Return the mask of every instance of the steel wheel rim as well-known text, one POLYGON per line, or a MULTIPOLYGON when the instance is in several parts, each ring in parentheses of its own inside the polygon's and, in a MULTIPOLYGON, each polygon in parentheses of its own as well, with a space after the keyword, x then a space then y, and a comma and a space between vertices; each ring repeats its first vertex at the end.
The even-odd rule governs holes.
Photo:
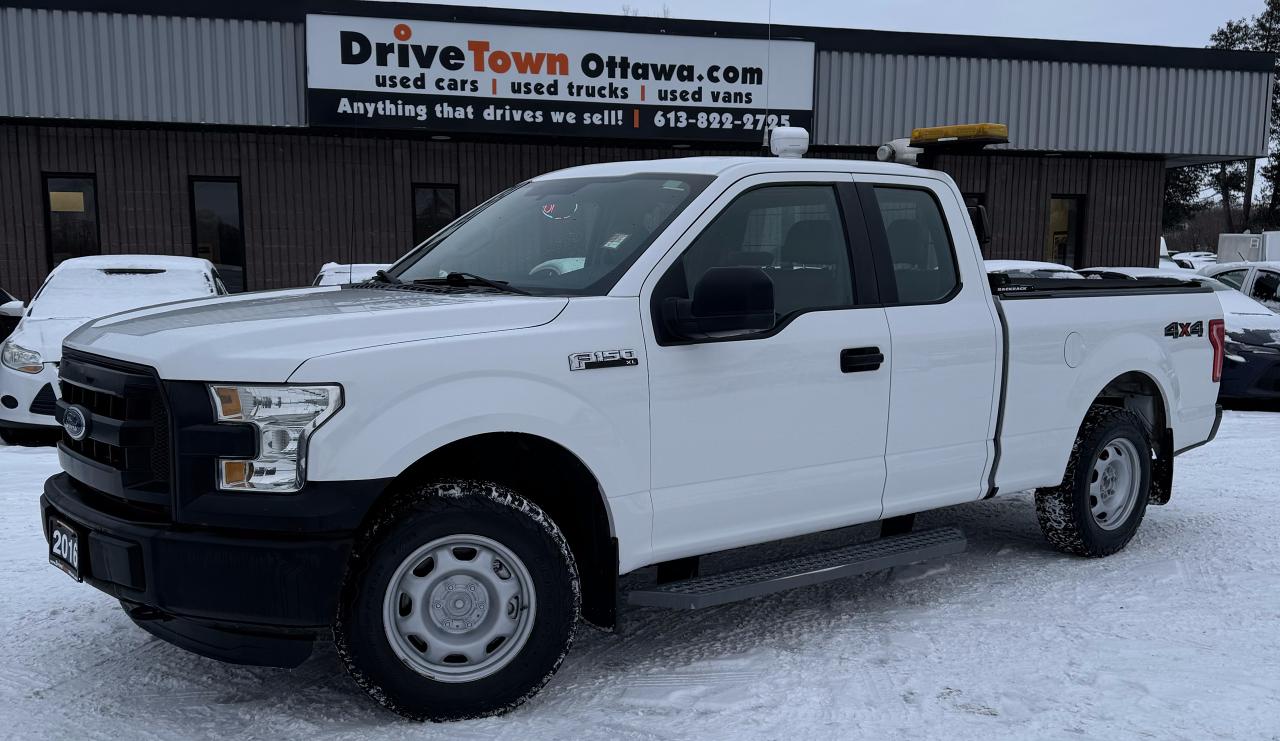
POLYGON ((438 538, 420 547, 402 561, 390 578, 383 602, 383 626, 391 648, 408 667, 429 678, 444 682, 470 682, 489 676, 504 668, 518 655, 532 632, 536 609, 536 596, 530 571, 510 549, 489 538, 465 533, 438 538))
POLYGON ((1137 503, 1142 481, 1141 461, 1137 447, 1130 441, 1124 438, 1117 438, 1104 445, 1095 458, 1091 474, 1088 494, 1091 514, 1095 523, 1104 530, 1115 530, 1127 522, 1137 503))

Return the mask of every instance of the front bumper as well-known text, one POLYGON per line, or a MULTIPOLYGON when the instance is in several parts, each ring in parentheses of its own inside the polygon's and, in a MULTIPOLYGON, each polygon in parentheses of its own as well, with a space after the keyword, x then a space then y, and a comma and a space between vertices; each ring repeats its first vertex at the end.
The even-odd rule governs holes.
POLYGON ((53 416, 53 404, 56 400, 56 391, 58 384, 57 364, 46 363, 42 371, 36 374, 23 373, 0 365, 0 426, 18 429, 43 428, 53 429, 59 426, 53 416))
POLYGON ((311 638, 327 629, 336 613, 339 593, 354 539, 354 532, 316 533, 249 531, 193 527, 174 523, 139 521, 113 505, 112 500, 62 473, 48 479, 40 502, 47 539, 49 518, 55 516, 79 530, 82 575, 87 583, 121 600, 138 624, 157 635, 196 653, 238 663, 293 666, 309 654, 311 638))

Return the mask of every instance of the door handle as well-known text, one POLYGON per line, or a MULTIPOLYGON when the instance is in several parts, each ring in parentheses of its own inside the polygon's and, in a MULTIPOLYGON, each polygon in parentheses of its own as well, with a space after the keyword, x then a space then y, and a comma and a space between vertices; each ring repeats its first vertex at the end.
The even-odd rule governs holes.
POLYGON ((884 362, 885 357, 878 347, 872 346, 871 347, 849 348, 842 350, 839 357, 841 372, 846 373, 873 371, 878 370, 884 362))

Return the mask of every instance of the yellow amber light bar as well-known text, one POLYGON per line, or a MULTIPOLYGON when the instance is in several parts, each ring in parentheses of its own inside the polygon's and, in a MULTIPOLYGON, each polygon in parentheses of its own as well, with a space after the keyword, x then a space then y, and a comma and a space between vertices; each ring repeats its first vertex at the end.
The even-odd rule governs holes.
POLYGON ((910 145, 914 147, 951 143, 971 143, 992 144, 1008 142, 1008 128, 1007 124, 991 123, 977 123, 931 127, 913 128, 910 145))

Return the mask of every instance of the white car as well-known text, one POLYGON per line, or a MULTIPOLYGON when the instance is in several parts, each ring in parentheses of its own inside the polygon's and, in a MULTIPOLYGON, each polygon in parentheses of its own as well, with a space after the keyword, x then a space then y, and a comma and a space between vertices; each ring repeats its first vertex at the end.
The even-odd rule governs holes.
POLYGON ((1043 278, 1078 279, 1083 277, 1079 272, 1068 266, 1061 264, 1049 262, 1016 260, 984 260, 986 272, 1004 274, 1014 278, 1043 278))
POLYGON ((13 445, 50 441, 61 430, 55 418, 57 373, 64 338, 76 328, 92 319, 148 305, 226 294, 213 265, 208 260, 186 257, 142 255, 112 255, 75 258, 64 261, 49 274, 0 352, 0 438, 13 445))
POLYGON ((1083 275, 1095 275, 1102 278, 1125 277, 1136 279, 1155 279, 1164 278, 1191 281, 1211 287, 1223 310, 1227 333, 1255 330, 1262 331, 1280 331, 1280 317, 1273 310, 1259 302, 1244 295, 1235 287, 1209 275, 1178 269, 1127 267, 1094 267, 1080 270, 1083 275))
POLYGON ((1194 272, 1189 263, 1181 265, 1170 256, 1163 254, 1159 256, 1159 261, 1158 265, 1159 269, 1169 271, 1177 271, 1194 272))
POLYGON ((333 262, 324 264, 312 283, 313 286, 325 286, 358 283, 372 279, 378 271, 388 269, 391 264, 345 264, 333 262))
POLYGON ((25 311, 25 305, 11 294, 0 287, 0 344, 11 334, 25 311))
POLYGON ((1213 252, 1201 251, 1190 251, 1173 254, 1171 258, 1177 266, 1187 269, 1198 270, 1204 267, 1216 264, 1218 260, 1217 254, 1213 252))
POLYGON ((1202 267, 1198 272, 1203 275, 1215 278, 1229 285, 1272 310, 1280 313, 1280 261, 1221 263, 1202 267))
MULTIPOLYGON (((1046 280, 991 286, 963 194, 947 174, 894 164, 796 157, 689 157, 588 165, 539 176, 506 191, 407 254, 381 279, 352 286, 297 289, 145 309, 92 322, 68 337, 61 372, 64 426, 89 443, 62 448, 62 472, 46 481, 41 503, 52 563, 119 599, 139 626, 190 651, 242 663, 296 666, 326 636, 369 696, 412 719, 448 720, 506 712, 533 696, 560 667, 580 620, 613 629, 620 605, 696 609, 963 551, 964 535, 952 527, 912 531, 915 513, 1032 489, 1045 538, 1064 552, 1096 557, 1117 553, 1134 537, 1149 505, 1169 502, 1175 454, 1208 442, 1217 431, 1223 312, 1209 289, 1180 281, 1046 280), (879 520, 883 538, 777 561, 765 551, 747 570, 697 577, 701 556, 879 520), (123 425, 135 434, 123 457, 156 462, 141 474, 112 459, 114 434, 123 425), (98 555, 77 564, 73 554, 90 532, 98 555)), ((774 130, 775 148, 796 142, 796 129, 774 130)), ((1089 566, 1102 590, 1114 574, 1089 566)), ((62 627, 72 632, 83 615, 67 614, 62 627)))

